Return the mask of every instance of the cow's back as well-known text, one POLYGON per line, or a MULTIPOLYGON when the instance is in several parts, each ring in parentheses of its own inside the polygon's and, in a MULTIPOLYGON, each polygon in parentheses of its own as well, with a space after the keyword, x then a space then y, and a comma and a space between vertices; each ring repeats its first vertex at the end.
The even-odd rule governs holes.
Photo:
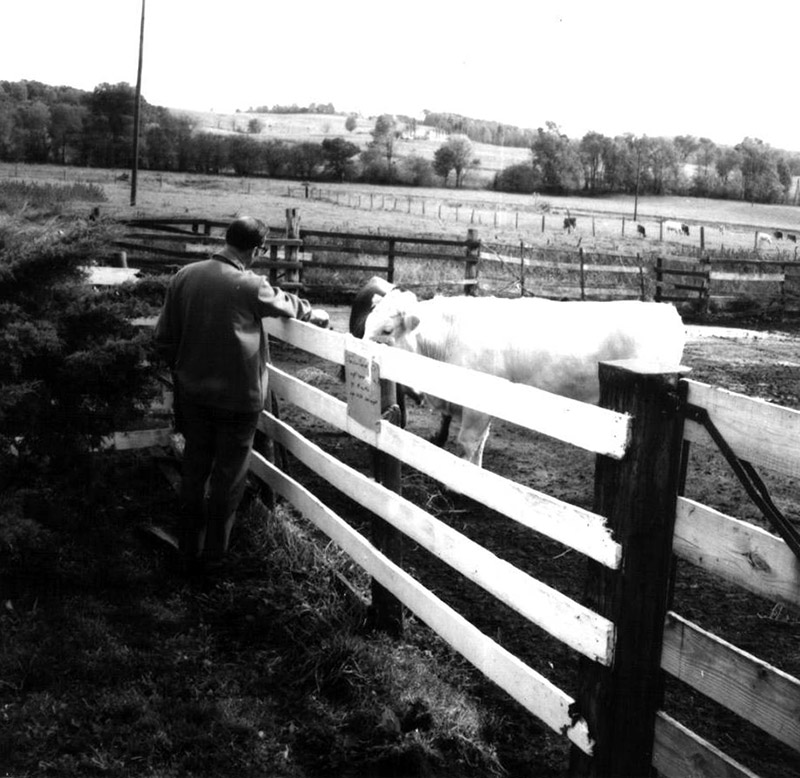
POLYGON ((559 302, 536 298, 515 299, 458 297, 433 299, 419 303, 420 324, 417 336, 418 352, 427 356, 584 401, 595 402, 598 396, 597 362, 633 358, 673 365, 680 363, 685 339, 684 327, 675 308, 666 304, 631 301, 596 302, 559 302))

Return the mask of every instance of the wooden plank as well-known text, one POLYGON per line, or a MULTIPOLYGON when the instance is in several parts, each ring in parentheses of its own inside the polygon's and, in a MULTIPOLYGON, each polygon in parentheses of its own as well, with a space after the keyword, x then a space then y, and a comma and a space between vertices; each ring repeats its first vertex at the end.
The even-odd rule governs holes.
POLYGON ((684 619, 671 611, 666 617, 661 665, 664 670, 796 750, 800 751, 800 680, 776 668, 684 619))
POLYGON ((502 477, 455 456, 424 439, 386 422, 381 423, 376 444, 371 434, 352 422, 345 403, 271 366, 269 376, 271 390, 313 415, 367 443, 440 481, 444 485, 480 502, 531 529, 564 544, 613 569, 618 569, 621 562, 621 547, 612 537, 603 517, 502 477))
POLYGON ((251 457, 250 470, 292 504, 383 586, 394 594, 415 614, 490 679, 553 730, 566 737, 585 753, 591 753, 593 745, 584 720, 571 714, 572 698, 496 643, 377 550, 374 546, 302 486, 289 478, 255 452, 251 457))
POLYGON ((653 757, 653 765, 663 778, 759 778, 757 775, 690 730, 662 711, 657 714, 656 721, 653 757))
POLYGON ((547 496, 477 467, 408 432, 389 425, 382 425, 376 444, 372 431, 366 432, 349 417, 346 404, 272 366, 270 370, 270 387, 280 395, 312 414, 368 443, 377 445, 379 449, 419 469, 423 469, 449 486, 488 505, 533 529, 569 545, 610 567, 619 567, 620 546, 613 541, 602 517, 547 496), (517 494, 509 496, 503 493, 512 488, 517 494))
POLYGON ((307 466, 342 492, 407 535, 440 559, 507 605, 578 652, 601 664, 609 665, 613 657, 614 628, 612 623, 520 570, 370 478, 349 467, 311 443, 290 427, 264 412, 258 426, 276 442, 282 445, 307 466))
MULTIPOLYGON (((688 386, 687 402, 707 409, 711 419, 737 456, 757 466, 761 466, 792 477, 800 477, 800 411, 779 406, 754 398, 691 380, 685 379, 688 386)), ((716 447, 707 432, 698 424, 687 420, 684 432, 685 439, 702 445, 716 447)))
POLYGON ((596 265, 586 264, 584 267, 584 272, 588 273, 595 272, 600 272, 618 274, 634 274, 638 275, 642 272, 639 267, 627 265, 628 266, 610 265, 596 265))
POLYGON ((710 280, 719 281, 734 281, 747 283, 760 282, 782 283, 785 279, 784 273, 771 274, 763 273, 759 274, 747 273, 741 273, 711 270, 709 274, 710 280))
POLYGON ((305 268, 315 270, 356 270, 365 272, 386 273, 388 269, 387 265, 372 265, 348 263, 322 262, 313 259, 305 263, 305 268))
POLYGON ((124 236, 126 240, 141 241, 149 241, 163 243, 200 244, 206 245, 210 248, 215 247, 225 242, 223 237, 206 235, 201 233, 186 233, 176 234, 172 233, 164 234, 137 232, 127 233, 124 236))
POLYGON ((705 279, 708 278, 708 271, 688 271, 684 269, 672 269, 663 267, 658 269, 658 273, 663 276, 669 275, 672 276, 678 276, 693 277, 705 279))
POLYGON ((134 283, 138 281, 138 276, 139 270, 135 268, 102 266, 89 266, 81 268, 87 275, 86 283, 93 286, 115 286, 130 282, 134 283))
MULTIPOLYGON (((631 417, 500 378, 367 341, 360 341, 378 363, 382 378, 406 385, 456 403, 543 433, 593 452, 619 459, 625 455, 631 424, 631 417)), ((336 338, 340 339, 335 361, 343 365, 345 336, 330 331, 326 333, 294 320, 271 318, 263 320, 268 333, 318 355, 316 339, 324 340, 315 333, 326 334, 325 342, 326 350, 333 351, 336 338)))
MULTIPOLYGON (((375 243, 383 243, 388 244, 391 239, 397 243, 407 243, 419 245, 433 245, 458 247, 464 249, 467 245, 467 241, 460 240, 429 238, 421 238, 405 236, 381 235, 362 233, 346 233, 326 231, 300 229, 300 237, 305 240, 309 237, 332 238, 337 238, 345 240, 360 240, 375 243)), ((314 248, 313 244, 307 244, 310 248, 314 248)), ((382 248, 379 253, 386 253, 382 248)))
POLYGON ((792 608, 800 608, 800 567, 793 553, 784 540, 761 528, 729 516, 687 498, 678 497, 673 551, 677 556, 774 602, 778 601, 792 608))

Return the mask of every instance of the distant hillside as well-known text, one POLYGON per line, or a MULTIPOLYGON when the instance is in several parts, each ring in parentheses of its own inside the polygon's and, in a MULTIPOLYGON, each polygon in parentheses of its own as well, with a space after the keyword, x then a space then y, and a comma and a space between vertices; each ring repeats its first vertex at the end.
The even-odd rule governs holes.
POLYGON ((257 136, 264 138, 273 138, 296 142, 308 141, 320 142, 326 138, 343 137, 358 145, 365 145, 371 138, 370 134, 374 126, 375 118, 357 117, 357 128, 351 133, 345 127, 347 116, 336 114, 324 114, 302 113, 297 114, 240 112, 234 113, 222 113, 173 109, 168 109, 172 113, 192 119, 199 130, 214 133, 228 134, 247 132, 250 121, 255 119, 262 123, 263 129, 257 136))
MULTIPOLYGON (((343 137, 362 148, 366 147, 371 140, 376 117, 358 116, 356 129, 350 133, 345 127, 346 115, 339 115, 303 113, 299 114, 271 114, 246 112, 222 113, 168 109, 172 113, 192 119, 199 131, 223 134, 247 133, 250 121, 255 118, 263 124, 263 130, 252 137, 280 139, 289 142, 321 142, 327 138, 343 137)), ((497 172, 510 165, 531 160, 531 151, 527 148, 512 148, 473 142, 475 156, 481 163, 479 170, 470 174, 471 178, 489 179, 497 172)), ((441 140, 397 140, 397 159, 416 155, 432 161, 435 152, 442 144, 441 140)))

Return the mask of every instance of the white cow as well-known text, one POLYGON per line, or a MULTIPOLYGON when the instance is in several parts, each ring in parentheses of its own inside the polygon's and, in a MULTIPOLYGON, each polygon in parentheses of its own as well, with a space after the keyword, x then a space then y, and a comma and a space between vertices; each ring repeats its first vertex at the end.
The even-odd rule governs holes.
POLYGON ((677 221, 671 220, 667 220, 663 223, 667 233, 673 232, 679 235, 683 232, 681 223, 677 221))
MULTIPOLYGON (((680 364, 686 332, 677 311, 669 304, 632 301, 594 302, 559 302, 536 298, 505 299, 489 297, 441 297, 419 302, 413 293, 394 289, 381 299, 366 319, 364 337, 442 361, 484 372, 585 402, 597 402, 599 395, 598 362, 635 357, 674 366, 680 364)), ((433 407, 462 420, 458 438, 464 457, 480 467, 491 420, 489 415, 428 396, 433 407)))
POLYGON ((757 244, 760 245, 765 244, 772 245, 773 242, 771 236, 766 233, 762 232, 758 232, 756 236, 757 240, 757 244))

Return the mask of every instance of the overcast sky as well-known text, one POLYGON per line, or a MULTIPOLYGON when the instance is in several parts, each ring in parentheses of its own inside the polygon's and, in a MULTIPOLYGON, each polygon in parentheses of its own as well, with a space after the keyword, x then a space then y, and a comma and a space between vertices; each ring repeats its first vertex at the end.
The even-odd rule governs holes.
MULTIPOLYGON (((745 137, 756 137, 777 148, 800 151, 798 94, 800 3, 786 0, 730 3, 723 0, 551 0, 491 0, 466 2, 440 0, 147 0, 142 94, 149 103, 168 107, 227 112, 259 105, 333 103, 337 111, 418 115, 425 109, 499 121, 534 129, 552 120, 572 139, 592 130, 608 135, 705 136, 720 144, 736 144, 745 137)), ((102 82, 136 84, 141 0, 3 0, 0 28, 0 80, 26 79, 90 90, 102 82)))

